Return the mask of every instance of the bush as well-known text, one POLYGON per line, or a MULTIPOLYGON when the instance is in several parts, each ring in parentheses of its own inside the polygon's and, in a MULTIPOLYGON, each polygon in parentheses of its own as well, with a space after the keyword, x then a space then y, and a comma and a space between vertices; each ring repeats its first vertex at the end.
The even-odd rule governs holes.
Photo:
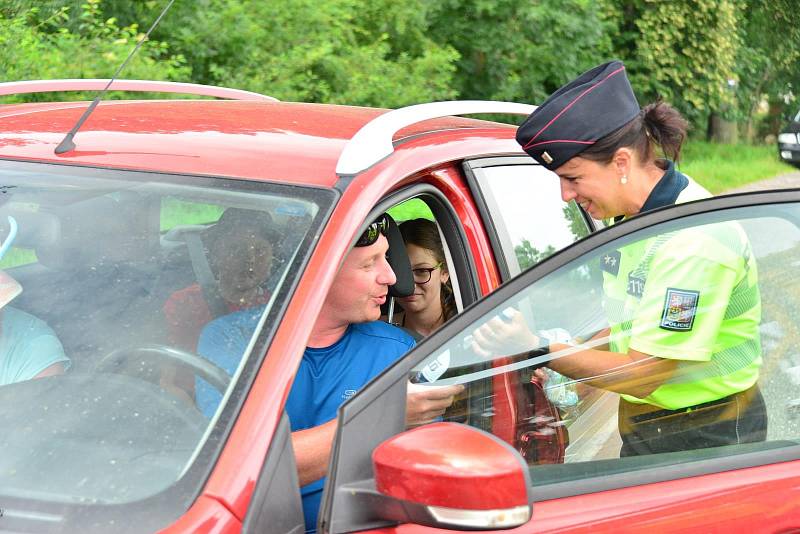
MULTIPOLYGON (((7 7, 0 11, 0 70, 7 80, 53 79, 62 78, 110 78, 141 37, 138 28, 135 24, 120 28, 114 18, 102 19, 101 0, 86 0, 78 15, 72 15, 69 7, 51 8, 48 12, 36 7, 15 10, 7 7)), ((165 80, 185 80, 189 78, 189 71, 182 56, 170 54, 167 42, 147 41, 122 73, 120 77, 165 80)), ((44 94, 7 96, 6 102, 34 101, 50 99, 44 94)), ((75 98, 86 99, 87 95, 78 94, 75 98)))

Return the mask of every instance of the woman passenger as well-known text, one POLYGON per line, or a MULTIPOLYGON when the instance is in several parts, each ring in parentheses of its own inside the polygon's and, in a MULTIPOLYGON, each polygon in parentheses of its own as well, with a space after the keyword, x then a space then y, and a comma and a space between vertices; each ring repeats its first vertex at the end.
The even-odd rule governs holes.
POLYGON ((414 294, 408 297, 399 298, 398 302, 404 311, 399 318, 399 325, 415 332, 424 337, 429 335, 457 313, 442 243, 436 223, 428 219, 419 218, 403 222, 398 226, 406 246, 415 282, 414 294))

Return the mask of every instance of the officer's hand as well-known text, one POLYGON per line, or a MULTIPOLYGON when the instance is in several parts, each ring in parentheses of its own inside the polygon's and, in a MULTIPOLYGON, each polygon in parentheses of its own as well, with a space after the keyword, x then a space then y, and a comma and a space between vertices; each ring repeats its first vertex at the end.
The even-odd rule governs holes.
POLYGON ((486 358, 519 354, 539 347, 540 341, 538 337, 530 331, 522 314, 510 308, 503 312, 504 318, 494 317, 483 325, 472 332, 471 349, 480 356, 486 358))
POLYGON ((444 414, 446 408, 452 405, 455 396, 464 391, 464 385, 438 386, 429 386, 408 383, 406 422, 406 426, 413 426, 431 422, 444 414))

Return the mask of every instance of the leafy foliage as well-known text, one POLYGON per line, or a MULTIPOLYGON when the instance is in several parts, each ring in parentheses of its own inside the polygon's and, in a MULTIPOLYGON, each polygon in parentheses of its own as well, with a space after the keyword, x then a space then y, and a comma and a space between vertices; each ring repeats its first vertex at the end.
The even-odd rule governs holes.
POLYGON ((615 49, 620 51, 627 64, 632 84, 639 94, 643 104, 660 98, 675 105, 689 118, 697 122, 705 118, 710 110, 719 110, 734 103, 733 94, 727 81, 735 78, 735 58, 740 42, 737 27, 741 12, 735 0, 685 0, 668 2, 656 0, 615 0, 611 10, 617 14, 618 27, 613 37, 615 49))
MULTIPOLYGON (((8 80, 67 78, 108 78, 141 37, 137 24, 120 27, 115 18, 103 18, 100 0, 86 0, 76 15, 68 6, 52 7, 48 10, 18 5, 6 6, 0 10, 0 69, 8 80)), ((156 41, 147 41, 124 74, 131 78, 184 80, 191 75, 180 54, 171 54, 167 43, 156 41)), ((34 100, 43 96, 27 95, 26 100, 34 100)))
MULTIPOLYGON (((168 79, 237 87, 273 95, 281 99, 392 107, 425 101, 458 98, 540 102, 552 91, 587 68, 612 58, 623 59, 642 104, 660 97, 675 105, 699 126, 711 112, 749 124, 762 102, 769 101, 773 112, 772 130, 793 105, 800 86, 800 15, 795 0, 540 0, 531 3, 512 0, 314 0, 179 0, 123 74, 127 78, 168 79)), ((168 0, 7 0, 0 5, 0 69, 6 80, 79 77, 109 77, 168 0)))
MULTIPOLYGON (((179 49, 186 58, 195 82, 236 87, 269 94, 284 100, 322 102, 395 107, 418 102, 454 98, 456 94, 452 82, 458 52, 450 46, 437 44, 427 37, 425 22, 429 3, 424 0, 397 3, 386 0, 297 0, 290 2, 279 0, 196 0, 176 7, 159 29, 157 35, 179 49)), ((151 2, 150 7, 112 0, 105 3, 109 15, 119 8, 128 20, 152 20, 163 4, 151 2)))
POLYGON ((596 8, 598 2, 586 0, 565 0, 557 2, 521 2, 513 0, 441 0, 433 4, 430 33, 438 41, 450 45, 460 53, 455 83, 460 98, 540 102, 561 85, 578 74, 613 55, 608 32, 610 25, 596 8))

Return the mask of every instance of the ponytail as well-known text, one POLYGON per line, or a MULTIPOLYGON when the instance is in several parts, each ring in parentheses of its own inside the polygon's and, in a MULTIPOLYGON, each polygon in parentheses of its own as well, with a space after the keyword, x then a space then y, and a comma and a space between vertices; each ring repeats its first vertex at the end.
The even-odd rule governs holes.
POLYGON ((675 162, 679 161, 681 148, 687 133, 688 123, 674 107, 660 101, 645 106, 642 110, 642 116, 646 135, 650 137, 655 144, 660 147, 665 156, 675 162))
POLYGON ((655 159, 654 152, 654 147, 659 147, 666 157, 674 161, 679 161, 681 148, 687 134, 688 123, 674 107, 659 100, 644 107, 636 117, 618 129, 598 140, 591 146, 580 153, 580 157, 594 161, 605 163, 610 162, 619 148, 631 148, 637 155, 642 162, 648 162, 655 159))

